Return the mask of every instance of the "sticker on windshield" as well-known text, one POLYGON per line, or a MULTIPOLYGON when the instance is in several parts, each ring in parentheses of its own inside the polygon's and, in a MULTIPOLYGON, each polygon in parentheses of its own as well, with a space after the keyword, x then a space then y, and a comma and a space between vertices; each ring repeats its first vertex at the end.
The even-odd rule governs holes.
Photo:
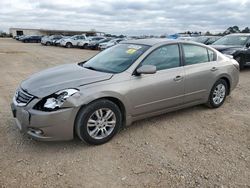
POLYGON ((131 54, 135 53, 137 50, 135 49, 128 49, 126 52, 126 53, 131 54))
POLYGON ((128 51, 127 49, 126 53, 131 54, 135 53, 135 52, 141 48, 141 46, 137 45, 129 45, 128 47, 128 51))

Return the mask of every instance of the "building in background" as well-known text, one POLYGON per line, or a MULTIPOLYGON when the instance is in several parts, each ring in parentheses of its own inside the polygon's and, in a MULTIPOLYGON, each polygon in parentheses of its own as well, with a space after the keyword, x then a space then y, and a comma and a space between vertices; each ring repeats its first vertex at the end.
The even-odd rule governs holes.
POLYGON ((13 37, 23 35, 37 35, 41 36, 50 35, 68 35, 66 36, 75 35, 86 34, 88 36, 104 35, 106 33, 102 32, 99 32, 94 30, 88 31, 80 31, 62 30, 44 29, 37 29, 19 28, 9 28, 9 32, 13 37))

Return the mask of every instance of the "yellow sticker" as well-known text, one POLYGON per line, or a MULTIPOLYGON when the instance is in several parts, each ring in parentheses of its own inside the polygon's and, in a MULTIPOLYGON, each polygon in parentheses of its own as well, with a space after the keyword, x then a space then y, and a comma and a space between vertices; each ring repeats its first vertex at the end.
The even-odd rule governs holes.
POLYGON ((126 52, 126 53, 131 54, 135 53, 137 50, 135 49, 128 49, 126 52))

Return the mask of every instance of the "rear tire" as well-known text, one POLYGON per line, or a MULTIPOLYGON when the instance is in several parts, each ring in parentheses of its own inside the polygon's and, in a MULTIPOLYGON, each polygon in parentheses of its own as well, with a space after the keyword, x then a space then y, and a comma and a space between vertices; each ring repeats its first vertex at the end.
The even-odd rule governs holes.
POLYGON ((88 44, 85 43, 83 46, 83 49, 87 49, 88 44))
POLYGON ((50 42, 46 42, 46 46, 50 46, 52 44, 50 42))
POLYGON ((206 104, 209 108, 217 108, 221 106, 224 102, 228 93, 228 86, 227 82, 223 79, 218 79, 220 80, 216 81, 210 92, 209 98, 206 104))
POLYGON ((102 100, 98 100, 91 103, 87 106, 81 109, 78 114, 75 122, 75 126, 76 132, 79 138, 89 144, 98 145, 103 144, 107 142, 119 131, 122 126, 122 116, 121 112, 119 108, 116 104, 111 101, 104 99, 100 99, 102 100))

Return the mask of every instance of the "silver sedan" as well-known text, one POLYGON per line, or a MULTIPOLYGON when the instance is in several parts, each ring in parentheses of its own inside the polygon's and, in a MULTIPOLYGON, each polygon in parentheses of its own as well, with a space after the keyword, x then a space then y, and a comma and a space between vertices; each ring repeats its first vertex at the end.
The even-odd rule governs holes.
POLYGON ((20 130, 38 140, 70 140, 76 135, 81 139, 90 144, 102 144, 110 140, 123 126, 128 125, 137 120, 204 103, 211 108, 219 108, 224 102, 227 96, 236 87, 239 77, 239 64, 234 60, 224 55, 212 48, 195 42, 159 39, 143 39, 141 40, 124 41, 115 46, 101 52, 87 61, 76 64, 63 65, 34 74, 20 84, 13 98, 12 109, 16 123, 20 130))

